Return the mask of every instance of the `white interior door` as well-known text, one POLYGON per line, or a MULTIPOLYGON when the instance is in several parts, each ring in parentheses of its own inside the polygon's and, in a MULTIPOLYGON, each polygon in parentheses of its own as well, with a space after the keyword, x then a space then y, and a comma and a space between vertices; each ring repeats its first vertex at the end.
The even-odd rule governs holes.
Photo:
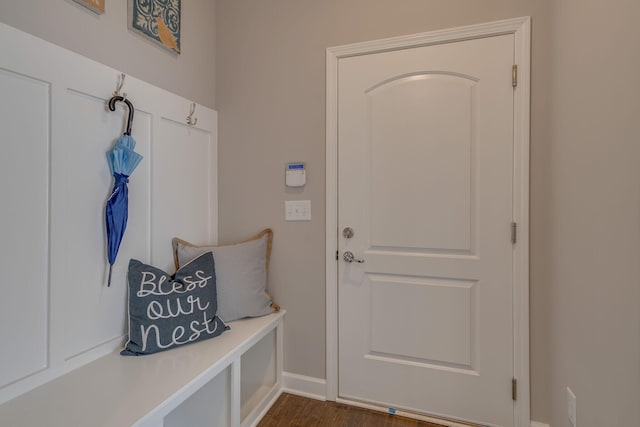
POLYGON ((510 233, 513 216, 514 93, 512 85, 512 66, 514 62, 514 35, 503 35, 341 58, 338 65, 338 216, 339 235, 338 300, 339 329, 338 397, 490 426, 514 426, 514 409, 511 388, 514 373, 513 252, 510 233), (353 237, 342 236, 344 228, 352 227, 353 237), (355 256, 351 263, 342 259, 349 251, 355 256))

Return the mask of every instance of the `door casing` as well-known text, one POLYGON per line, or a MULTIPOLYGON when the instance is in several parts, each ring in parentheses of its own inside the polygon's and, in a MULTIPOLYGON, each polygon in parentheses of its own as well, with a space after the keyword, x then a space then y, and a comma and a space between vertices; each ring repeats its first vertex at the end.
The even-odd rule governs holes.
POLYGON ((383 51, 409 48, 512 33, 515 39, 514 59, 517 66, 517 85, 514 89, 513 219, 517 224, 517 241, 514 246, 513 261, 513 283, 514 377, 517 381, 517 398, 514 403, 514 417, 516 427, 530 426, 529 331, 529 169, 530 95, 530 16, 506 20, 346 45, 328 48, 326 52, 326 241, 326 396, 328 400, 352 403, 338 398, 338 276, 336 256, 338 245, 338 141, 337 137, 338 69, 339 60, 350 56, 371 54, 383 51))

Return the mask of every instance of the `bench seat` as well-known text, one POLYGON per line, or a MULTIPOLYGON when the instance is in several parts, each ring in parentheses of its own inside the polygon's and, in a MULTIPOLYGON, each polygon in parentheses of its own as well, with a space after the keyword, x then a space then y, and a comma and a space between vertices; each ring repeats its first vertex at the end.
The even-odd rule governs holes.
MULTIPOLYGON (((231 366, 230 409, 230 426, 241 426, 240 411, 240 368, 241 356, 270 332, 276 330, 276 381, 272 395, 279 391, 281 374, 282 320, 286 312, 283 310, 266 316, 239 320, 228 323, 232 329, 215 338, 151 355, 136 357, 124 357, 115 352, 87 364, 7 402, 0 406, 0 425, 16 427, 28 426, 67 427, 123 427, 128 426, 161 427, 165 416, 224 370, 231 366)), ((268 403, 266 397, 260 403, 264 406, 268 403)))

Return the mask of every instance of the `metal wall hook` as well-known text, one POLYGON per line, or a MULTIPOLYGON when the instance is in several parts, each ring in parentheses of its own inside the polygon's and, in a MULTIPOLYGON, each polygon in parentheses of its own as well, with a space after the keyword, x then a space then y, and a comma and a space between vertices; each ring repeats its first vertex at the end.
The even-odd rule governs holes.
POLYGON ((196 105, 195 103, 191 103, 190 112, 186 119, 187 124, 192 126, 196 125, 198 119, 197 118, 193 118, 193 115, 195 111, 196 105))
MULTIPOLYGON (((120 91, 122 88, 123 87, 126 75, 123 73, 121 73, 118 77, 118 81, 116 90, 113 92, 112 96, 120 96, 120 91)), ((126 99, 126 93, 125 93, 123 95, 126 99)))

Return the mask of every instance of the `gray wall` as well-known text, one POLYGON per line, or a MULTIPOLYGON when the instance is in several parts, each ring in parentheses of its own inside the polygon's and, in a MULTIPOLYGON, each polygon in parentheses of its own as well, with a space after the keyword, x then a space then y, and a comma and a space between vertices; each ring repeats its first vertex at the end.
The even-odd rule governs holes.
POLYGON ((550 81, 546 82, 544 90, 550 94, 548 120, 535 126, 548 125, 548 146, 545 158, 531 166, 546 174, 540 209, 550 233, 542 239, 538 252, 546 251, 548 292, 544 305, 535 308, 548 316, 548 335, 547 348, 551 383, 552 427, 567 427, 565 388, 568 384, 578 397, 578 426, 640 426, 640 102, 640 54, 638 48, 640 37, 640 3, 636 0, 566 0, 552 2, 550 81))
POLYGON ((276 230, 270 285, 278 302, 287 308, 285 370, 324 379, 324 367, 324 175, 325 47, 336 45, 526 15, 533 17, 531 172, 531 356, 532 418, 559 427, 567 427, 565 388, 568 384, 577 395, 580 427, 635 426, 640 418, 640 166, 640 102, 640 56, 638 52, 640 5, 636 0, 566 0, 560 1, 478 0, 183 0, 183 53, 177 58, 126 30, 126 0, 107 0, 107 14, 97 17, 69 0, 1 0, 0 20, 207 106, 216 106, 220 114, 220 241, 247 237, 266 225, 276 230), (285 162, 306 160, 309 178, 303 193, 286 193, 282 182, 285 162), (283 201, 287 199, 312 199, 313 221, 309 223, 284 223, 283 201))
POLYGON ((214 0, 183 0, 182 5, 181 55, 175 55, 127 29, 127 0, 106 0, 106 14, 98 15, 70 0, 0 0, 0 21, 78 53, 203 105, 213 108, 214 104, 215 59, 214 50, 214 0))
POLYGON ((578 395, 578 415, 581 427, 637 425, 640 414, 640 196, 639 88, 640 62, 637 52, 640 27, 632 22, 640 17, 640 6, 636 1, 566 0, 560 2, 516 0, 340 0, 312 1, 288 0, 216 0, 216 104, 220 120, 220 232, 223 242, 246 237, 265 226, 274 227, 275 237, 271 269, 271 288, 278 302, 288 310, 285 331, 285 371, 315 377, 325 378, 324 237, 325 47, 526 15, 532 16, 531 245, 531 363, 532 419, 558 427, 569 426, 566 414, 566 385, 578 395), (282 181, 285 162, 307 161, 308 182, 302 193, 287 193, 282 181), (284 223, 283 202, 288 199, 312 199, 312 223, 284 223))

